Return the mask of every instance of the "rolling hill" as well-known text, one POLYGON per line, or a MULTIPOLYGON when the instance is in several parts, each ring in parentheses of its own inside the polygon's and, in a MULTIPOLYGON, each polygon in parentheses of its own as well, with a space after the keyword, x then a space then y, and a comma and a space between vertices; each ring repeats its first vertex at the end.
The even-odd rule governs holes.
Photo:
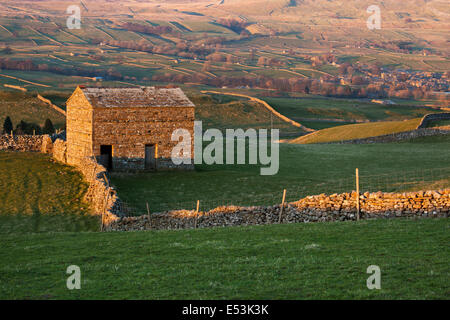
POLYGON ((302 144, 325 143, 359 139, 384 135, 408 131, 416 129, 421 122, 421 118, 402 121, 393 121, 373 122, 358 124, 353 124, 334 127, 320 130, 305 136, 300 137, 291 141, 290 143, 297 144, 302 144))

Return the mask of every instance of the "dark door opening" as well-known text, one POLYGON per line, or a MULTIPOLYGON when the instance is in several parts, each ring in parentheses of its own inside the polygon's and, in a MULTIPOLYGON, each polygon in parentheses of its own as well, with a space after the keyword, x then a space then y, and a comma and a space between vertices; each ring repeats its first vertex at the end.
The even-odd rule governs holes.
POLYGON ((145 148, 145 169, 148 170, 156 170, 156 145, 152 144, 150 145, 146 145, 145 148))
POLYGON ((113 169, 112 162, 112 146, 110 145, 101 145, 100 148, 100 164, 104 166, 108 171, 111 171, 113 169))

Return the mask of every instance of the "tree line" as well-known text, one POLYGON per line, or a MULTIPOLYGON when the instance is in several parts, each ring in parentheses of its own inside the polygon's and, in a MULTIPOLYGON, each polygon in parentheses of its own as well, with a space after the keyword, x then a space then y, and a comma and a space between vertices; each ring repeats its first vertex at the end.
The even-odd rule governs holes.
POLYGON ((15 129, 11 119, 8 115, 4 120, 2 134, 10 134, 12 133, 16 135, 31 135, 35 134, 37 135, 46 134, 50 134, 50 135, 55 133, 55 129, 51 120, 47 118, 44 123, 42 127, 35 123, 30 123, 22 120, 17 124, 15 129))

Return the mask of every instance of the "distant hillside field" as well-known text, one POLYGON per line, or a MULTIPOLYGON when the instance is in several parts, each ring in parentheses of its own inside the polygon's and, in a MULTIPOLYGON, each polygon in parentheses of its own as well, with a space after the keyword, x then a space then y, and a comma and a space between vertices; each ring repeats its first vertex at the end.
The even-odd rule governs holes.
POLYGON ((309 135, 300 137, 291 141, 294 144, 305 144, 324 143, 358 139, 378 136, 402 132, 413 130, 417 128, 421 121, 421 118, 404 121, 378 122, 344 125, 320 130, 309 135))
POLYGON ((89 215, 89 205, 83 201, 83 197, 88 187, 79 173, 72 168, 55 162, 47 155, 36 153, 8 152, 0 151, 0 233, 24 232, 61 231, 94 231, 98 230, 99 222, 97 217, 89 215))
POLYGON ((281 134, 288 133, 301 133, 302 130, 282 120, 274 115, 261 104, 249 101, 245 98, 233 97, 235 96, 211 95, 207 94, 201 95, 194 93, 189 96, 192 101, 196 106, 196 119, 203 121, 203 129, 214 128, 223 130, 227 129, 238 128, 246 129, 250 128, 259 129, 280 129, 281 134))
POLYGON ((439 109, 435 109, 419 105, 415 102, 408 102, 412 105, 405 105, 401 104, 393 105, 382 105, 366 101, 345 99, 331 98, 315 96, 308 96, 300 98, 262 98, 267 102, 275 109, 279 112, 288 117, 315 129, 321 129, 340 125, 353 122, 357 122, 378 121, 382 120, 387 121, 398 121, 422 117, 427 114, 441 112, 439 109))
POLYGON ((12 120, 14 127, 22 120, 35 123, 42 126, 47 118, 51 119, 56 129, 65 126, 65 116, 56 111, 43 102, 36 98, 35 94, 19 92, 5 91, 0 91, 0 125, 1 127, 5 118, 9 115, 12 120))

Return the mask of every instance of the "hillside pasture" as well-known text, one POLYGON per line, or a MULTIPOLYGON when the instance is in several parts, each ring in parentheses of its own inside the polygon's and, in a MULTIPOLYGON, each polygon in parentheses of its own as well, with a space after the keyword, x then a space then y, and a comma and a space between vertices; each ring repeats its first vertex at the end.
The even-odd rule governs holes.
POLYGON ((375 122, 356 124, 352 124, 323 129, 308 135, 300 137, 291 141, 291 143, 298 144, 325 143, 367 138, 414 130, 418 127, 421 122, 421 118, 420 118, 410 120, 398 121, 375 122))
POLYGON ((88 187, 80 174, 72 168, 55 162, 47 155, 38 153, 14 152, 0 151, 0 234, 15 233, 42 232, 71 231, 97 231, 99 227, 99 218, 91 215, 88 203, 84 202, 83 197, 88 187))
MULTIPOLYGON (((397 105, 382 105, 361 100, 351 99, 342 99, 313 96, 305 96, 296 98, 275 98, 263 97, 262 99, 269 103, 275 110, 286 116, 299 122, 306 121, 315 122, 313 121, 322 122, 326 120, 329 122, 350 122, 387 121, 398 121, 422 117, 427 114, 441 112, 441 110, 423 106, 424 102, 415 102, 417 103, 405 102, 397 105)), ((312 125, 312 129, 319 129, 323 128, 319 122, 319 127, 312 125)))
POLYGON ((14 91, 0 91, 0 125, 3 125, 3 121, 9 115, 13 123, 14 127, 22 120, 31 123, 35 123, 42 126, 47 118, 51 120, 56 128, 62 128, 65 124, 65 116, 53 109, 43 102, 37 99, 34 94, 14 91))

